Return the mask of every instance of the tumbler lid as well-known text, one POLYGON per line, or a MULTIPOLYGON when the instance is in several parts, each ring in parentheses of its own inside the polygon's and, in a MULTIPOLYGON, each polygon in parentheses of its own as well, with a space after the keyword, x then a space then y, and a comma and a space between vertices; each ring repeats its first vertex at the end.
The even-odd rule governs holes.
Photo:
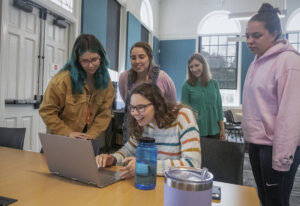
POLYGON ((212 187, 213 180, 213 176, 206 168, 202 169, 193 168, 185 167, 171 167, 170 169, 165 171, 165 183, 171 187, 178 189, 189 191, 201 191, 209 189, 212 187))
POLYGON ((155 139, 150 137, 142 137, 142 139, 141 137, 139 141, 143 143, 155 143, 155 139))

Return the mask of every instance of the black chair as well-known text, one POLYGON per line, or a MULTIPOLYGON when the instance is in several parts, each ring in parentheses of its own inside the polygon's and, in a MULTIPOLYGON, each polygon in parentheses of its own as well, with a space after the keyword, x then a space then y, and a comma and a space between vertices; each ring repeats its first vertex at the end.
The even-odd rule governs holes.
POLYGON ((233 114, 231 110, 227 110, 223 112, 226 119, 225 126, 226 132, 227 130, 227 135, 235 138, 236 141, 238 136, 241 140, 243 136, 241 124, 241 122, 239 122, 235 121, 233 114))
POLYGON ((222 141, 216 139, 204 138, 199 139, 201 143, 202 159, 202 167, 206 167, 214 176, 214 180, 229 183, 243 185, 243 175, 244 155, 244 151, 245 147, 244 143, 238 143, 222 141))
POLYGON ((91 141, 93 148, 95 156, 99 154, 100 154, 100 140, 94 139, 91 140, 91 141))
POLYGON ((14 128, 0 127, 0 146, 10 147, 23 150, 24 140, 25 136, 26 128, 14 128))

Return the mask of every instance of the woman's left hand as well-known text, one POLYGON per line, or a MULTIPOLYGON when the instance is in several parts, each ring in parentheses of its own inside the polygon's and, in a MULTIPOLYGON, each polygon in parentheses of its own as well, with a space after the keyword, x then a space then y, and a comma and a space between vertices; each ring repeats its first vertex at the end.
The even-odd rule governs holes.
POLYGON ((222 141, 226 141, 225 128, 221 128, 220 131, 220 140, 222 141))
POLYGON ((69 135, 69 137, 74 138, 89 139, 90 139, 90 136, 85 133, 77 132, 71 132, 69 135))
POLYGON ((129 178, 134 176, 135 174, 136 158, 134 157, 129 157, 125 158, 122 162, 123 164, 127 164, 127 165, 121 168, 120 169, 120 178, 123 179, 129 178))

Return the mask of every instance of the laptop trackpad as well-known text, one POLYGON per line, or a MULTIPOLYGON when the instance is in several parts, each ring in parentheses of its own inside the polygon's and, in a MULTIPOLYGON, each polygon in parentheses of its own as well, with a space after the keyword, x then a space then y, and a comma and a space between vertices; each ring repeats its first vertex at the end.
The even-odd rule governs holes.
POLYGON ((108 169, 104 168, 98 168, 99 174, 101 176, 111 177, 112 178, 118 180, 120 179, 120 175, 119 172, 115 171, 112 171, 108 169))

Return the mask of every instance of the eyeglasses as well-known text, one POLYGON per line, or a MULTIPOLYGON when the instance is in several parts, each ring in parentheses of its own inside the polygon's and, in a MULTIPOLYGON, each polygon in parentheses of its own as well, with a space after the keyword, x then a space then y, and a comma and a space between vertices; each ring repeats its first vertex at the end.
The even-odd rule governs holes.
POLYGON ((144 105, 139 105, 135 106, 131 105, 128 106, 128 111, 129 109, 130 113, 133 113, 135 109, 136 110, 137 110, 138 113, 144 113, 146 108, 151 105, 153 104, 151 103, 144 105))
POLYGON ((97 65, 100 59, 99 57, 96 57, 89 60, 87 59, 80 60, 80 62, 82 66, 86 66, 90 65, 91 62, 93 65, 97 65))

